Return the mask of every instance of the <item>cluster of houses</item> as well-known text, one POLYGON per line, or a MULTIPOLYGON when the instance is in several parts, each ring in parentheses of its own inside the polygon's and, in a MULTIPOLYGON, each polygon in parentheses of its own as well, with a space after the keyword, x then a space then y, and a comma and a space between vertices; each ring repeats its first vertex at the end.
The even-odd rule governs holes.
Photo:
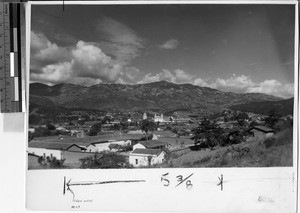
POLYGON ((80 138, 67 136, 63 138, 56 137, 40 138, 34 140, 29 143, 27 152, 30 156, 55 158, 59 160, 68 158, 70 152, 77 153, 78 156, 86 156, 87 153, 91 154, 106 151, 114 152, 118 154, 126 154, 127 157, 130 164, 135 167, 146 166, 162 163, 165 158, 165 150, 170 147, 167 143, 158 141, 156 136, 152 134, 112 134, 108 135, 103 135, 80 138))
MULTIPOLYGON (((141 130, 132 130, 126 133, 115 132, 113 133, 94 136, 86 136, 85 129, 60 129, 72 132, 67 136, 62 136, 40 137, 29 142, 28 149, 29 156, 41 157, 46 158, 46 157, 55 158, 60 160, 65 159, 72 153, 72 160, 75 160, 74 155, 79 156, 77 160, 86 155, 105 151, 114 152, 128 157, 128 162, 134 167, 148 166, 163 163, 165 160, 166 150, 173 151, 185 147, 193 146, 194 144, 190 138, 192 134, 188 134, 184 140, 178 136, 175 142, 173 136, 166 137, 153 134, 147 134, 141 130), (188 144, 183 143, 188 142, 188 144)), ((262 116, 248 113, 249 118, 247 120, 248 123, 255 121, 258 125, 250 128, 248 131, 251 136, 258 138, 266 138, 274 135, 274 130, 264 126, 264 124, 262 116)), ((162 114, 154 114, 154 117, 147 116, 147 112, 143 114, 143 119, 150 119, 163 125, 168 125, 175 122, 178 123, 187 123, 186 127, 193 128, 189 123, 191 122, 190 118, 175 118, 171 116, 167 117, 162 114)), ((225 120, 225 116, 228 118, 232 115, 231 111, 225 111, 225 115, 217 118, 216 123, 229 134, 233 134, 239 126, 236 120, 225 120)), ((88 129, 97 121, 89 121, 84 124, 87 129, 88 129)), ((108 125, 113 125, 115 121, 111 121, 108 125)), ((158 127, 159 134, 164 134, 158 127)), ((167 132, 172 132, 168 130, 167 132)))

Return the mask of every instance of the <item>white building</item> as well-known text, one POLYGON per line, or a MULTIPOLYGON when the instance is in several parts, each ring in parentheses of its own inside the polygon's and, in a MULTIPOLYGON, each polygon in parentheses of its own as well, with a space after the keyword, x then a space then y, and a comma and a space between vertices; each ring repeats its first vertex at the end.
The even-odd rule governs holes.
POLYGON ((154 116, 154 122, 164 122, 164 118, 162 113, 161 115, 156 114, 154 116))
POLYGON ((62 160, 63 158, 63 151, 61 150, 50 149, 42 148, 28 147, 28 153, 35 155, 45 157, 43 158, 50 157, 50 158, 54 157, 59 160, 62 160))
POLYGON ((147 116, 146 111, 143 115, 143 120, 147 120, 147 116))
POLYGON ((165 152, 161 150, 157 149, 135 149, 130 153, 129 158, 129 163, 135 167, 146 166, 154 165, 155 164, 159 164, 165 161, 165 152))
POLYGON ((166 143, 155 140, 149 140, 147 141, 141 141, 133 146, 133 150, 138 149, 158 149, 162 150, 168 148, 168 144, 166 143))
POLYGON ((167 117, 169 116, 164 116, 162 113, 161 115, 155 114, 154 117, 154 122, 167 123, 173 122, 174 120, 175 119, 171 116, 167 117))
POLYGON ((109 151, 111 150, 109 146, 112 144, 121 145, 119 146, 124 146, 131 145, 131 141, 129 140, 124 140, 122 141, 104 141, 91 143, 90 145, 86 147, 87 150, 85 151, 90 152, 94 152, 109 151))

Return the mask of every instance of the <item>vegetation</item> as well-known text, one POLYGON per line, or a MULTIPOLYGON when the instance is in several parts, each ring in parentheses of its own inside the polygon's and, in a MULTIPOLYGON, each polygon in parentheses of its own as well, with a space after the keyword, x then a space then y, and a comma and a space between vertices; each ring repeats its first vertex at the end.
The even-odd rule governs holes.
POLYGON ((81 164, 81 168, 90 168, 94 169, 101 168, 126 168, 130 167, 126 159, 126 157, 115 153, 109 152, 99 152, 101 153, 97 153, 92 156, 89 156, 82 159, 80 159, 81 164))
POLYGON ((110 144, 109 146, 110 150, 115 150, 129 152, 127 151, 132 151, 132 145, 124 145, 114 144, 110 144))
POLYGON ((35 129, 35 132, 29 132, 29 141, 30 141, 35 138, 37 137, 41 137, 54 136, 65 135, 69 134, 68 132, 60 130, 56 130, 51 128, 50 129, 46 127, 39 127, 35 129))
POLYGON ((277 133, 275 136, 275 140, 271 139, 272 143, 266 143, 271 140, 267 139, 265 142, 259 141, 252 141, 249 143, 242 143, 226 147, 222 147, 216 150, 210 151, 188 151, 186 150, 180 154, 176 155, 172 153, 172 158, 165 167, 268 167, 289 166, 293 166, 293 147, 292 140, 287 140, 280 138, 289 133, 286 132, 285 131, 279 139, 277 133))
POLYGON ((157 129, 157 127, 155 123, 155 122, 147 120, 143 120, 140 124, 140 126, 141 130, 146 132, 147 134, 148 132, 149 131, 153 131, 157 129))
POLYGON ((206 118, 204 118, 200 123, 198 127, 192 130, 193 135, 192 139, 195 141, 195 145, 200 147, 201 148, 211 148, 217 145, 220 145, 220 141, 222 140, 222 134, 223 132, 221 128, 219 128, 215 122, 211 121, 206 118))
POLYGON ((98 134, 100 132, 101 128, 101 124, 102 123, 98 122, 94 124, 93 124, 88 134, 90 136, 94 136, 98 134))
POLYGON ((40 156, 38 159, 38 163, 44 168, 46 167, 54 169, 61 168, 65 168, 64 163, 65 159, 60 160, 55 157, 50 158, 48 155, 45 159, 43 156, 40 156))
POLYGON ((256 114, 267 115, 269 114, 270 110, 277 112, 275 113, 287 116, 285 115, 292 115, 293 113, 293 108, 294 98, 291 98, 289 99, 277 101, 263 101, 259 102, 259 105, 257 102, 253 102, 235 105, 230 107, 230 109, 247 112, 251 112, 256 114))

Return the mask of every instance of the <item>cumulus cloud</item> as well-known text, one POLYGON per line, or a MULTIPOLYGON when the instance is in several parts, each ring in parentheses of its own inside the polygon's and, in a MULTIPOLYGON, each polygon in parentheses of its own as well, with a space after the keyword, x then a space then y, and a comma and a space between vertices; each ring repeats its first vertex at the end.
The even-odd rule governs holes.
POLYGON ((141 81, 137 82, 140 83, 147 83, 159 81, 168 81, 174 83, 191 83, 193 78, 193 76, 184 71, 180 69, 177 69, 172 72, 166 69, 163 69, 162 72, 158 73, 159 74, 154 75, 150 73, 146 74, 141 81))
MULTIPOLYGON (((116 59, 109 55, 96 43, 78 41, 76 45, 66 47, 62 47, 50 41, 44 34, 33 32, 31 34, 31 74, 30 72, 31 81, 35 81, 50 84, 62 83, 62 82, 79 84, 88 86, 99 83, 119 83, 126 84, 147 83, 159 81, 168 81, 174 83, 189 83, 195 85, 214 88, 223 91, 241 93, 263 93, 277 96, 285 98, 293 97, 294 89, 294 83, 284 84, 274 79, 268 79, 261 82, 254 82, 249 76, 243 75, 233 75, 227 79, 219 78, 209 81, 190 74, 186 71, 181 69, 176 69, 172 71, 164 69, 159 73, 155 74, 149 73, 145 75, 138 69, 134 67, 126 65, 126 63, 118 58, 116 59)), ((131 48, 120 50, 119 53, 129 54, 131 51, 131 59, 137 56, 133 54, 138 53, 138 46, 142 45, 138 37, 124 25, 121 32, 127 32, 126 36, 118 35, 112 36, 112 41, 119 43, 119 48, 123 45, 131 48)), ((109 20, 108 22, 113 22, 115 26, 107 31, 113 34, 115 33, 115 27, 120 23, 109 20)))
POLYGON ((215 83, 212 86, 220 90, 225 91, 229 91, 234 92, 243 93, 247 92, 248 88, 255 86, 255 83, 251 80, 249 76, 242 75, 238 76, 234 75, 227 79, 217 78, 215 83))
POLYGON ((243 75, 237 76, 238 75, 234 75, 227 79, 225 79, 217 78, 216 81, 210 84, 210 87, 223 91, 229 92, 244 93, 262 93, 276 96, 280 97, 287 98, 293 97, 294 93, 294 84, 291 83, 287 84, 283 84, 278 81, 279 80, 272 79, 266 80, 262 82, 257 83, 253 82, 251 78, 248 76, 243 75))
POLYGON ((65 48, 64 47, 60 47, 56 44, 49 41, 44 34, 40 33, 31 32, 31 69, 37 72, 46 66, 54 63, 61 62, 65 61, 70 59, 71 56, 69 51, 65 48))
POLYGON ((74 62, 73 69, 76 76, 80 77, 84 77, 97 78, 102 80, 106 82, 113 82, 117 80, 121 70, 121 66, 116 64, 111 64, 111 57, 107 56, 101 49, 92 44, 87 43, 82 41, 79 41, 76 46, 75 50, 72 50, 72 54, 74 62))
POLYGON ((177 69, 172 72, 166 69, 159 73, 154 75, 150 73, 146 74, 138 83, 148 83, 160 81, 167 81, 173 83, 188 83, 199 86, 204 87, 208 87, 220 90, 225 92, 244 93, 262 93, 276 96, 280 97, 287 98, 293 97, 294 91, 294 84, 282 84, 277 80, 266 80, 262 82, 258 83, 253 82, 249 76, 243 75, 234 75, 227 79, 217 78, 216 80, 212 81, 205 80, 201 78, 198 78, 190 74, 183 70, 177 69))
POLYGON ((201 79, 203 78, 197 78, 191 83, 197 86, 206 87, 210 87, 214 88, 216 86, 213 84, 211 84, 207 82, 208 81, 201 79))
POLYGON ((72 68, 73 62, 63 62, 61 63, 53 64, 43 67, 40 73, 31 73, 31 77, 30 75, 32 81, 36 81, 44 83, 48 83, 52 84, 64 82, 68 82, 72 75, 72 68))
POLYGON ((160 48, 169 50, 172 49, 176 49, 178 47, 179 43, 179 41, 175 39, 172 39, 165 41, 163 44, 159 45, 160 48))
POLYGON ((80 41, 79 40, 75 46, 63 47, 59 47, 56 43, 50 42, 44 34, 32 32, 31 43, 31 80, 51 84, 59 83, 63 82, 74 83, 85 85, 90 85, 102 82, 112 83, 115 82, 132 83, 135 79, 136 73, 139 73, 139 70, 133 67, 128 67, 118 63, 109 56, 104 53, 95 43, 80 41))
POLYGON ((142 38, 136 34, 136 32, 131 29, 127 26, 120 22, 108 17, 103 17, 97 21, 97 30, 102 41, 100 44, 101 48, 105 49, 108 54, 114 56, 117 62, 122 65, 127 65, 132 60, 137 57, 145 51, 145 45, 146 41, 142 38))
POLYGON ((247 92, 254 93, 261 93, 270 94, 282 97, 292 97, 294 93, 294 84, 286 84, 284 85, 279 82, 279 81, 273 79, 271 80, 266 80, 250 88, 249 88, 247 92))

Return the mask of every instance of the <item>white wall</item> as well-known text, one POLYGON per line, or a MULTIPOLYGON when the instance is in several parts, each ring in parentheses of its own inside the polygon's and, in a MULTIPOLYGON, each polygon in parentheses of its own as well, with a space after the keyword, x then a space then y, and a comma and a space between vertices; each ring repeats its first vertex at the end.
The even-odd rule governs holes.
POLYGON ((101 143, 97 144, 94 144, 95 147, 97 152, 106 151, 110 150, 109 147, 110 143, 101 143))
POLYGON ((163 162, 164 160, 165 152, 161 152, 160 155, 154 158, 152 158, 151 164, 153 165, 154 164, 158 164, 163 162))
POLYGON ((124 146, 125 145, 130 145, 131 143, 131 141, 129 140, 125 141, 110 141, 106 143, 102 143, 94 144, 94 147, 93 145, 89 145, 87 148, 87 152, 97 152, 106 151, 110 151, 109 145, 112 144, 116 144, 124 146))
POLYGON ((138 143, 133 146, 133 150, 137 149, 137 148, 141 149, 145 149, 147 148, 143 145, 139 143, 138 143))
POLYGON ((47 149, 43 148, 37 148, 29 147, 28 149, 28 153, 30 153, 40 156, 44 156, 45 154, 46 158, 48 155, 50 158, 52 153, 52 157, 56 157, 59 160, 63 159, 62 158, 62 151, 58 150, 47 149))
MULTIPOLYGON (((130 155, 129 158, 129 163, 135 167, 146 166, 148 166, 149 165, 148 160, 148 156, 146 155, 130 155), (136 164, 136 160, 138 160, 138 164, 136 164)), ((165 153, 164 152, 160 152, 162 153, 158 156, 150 156, 152 157, 151 161, 151 165, 158 164, 162 163, 163 162, 165 153)))
POLYGON ((148 157, 146 156, 135 156, 137 155, 131 156, 130 154, 129 159, 129 163, 135 167, 144 166, 148 166, 148 157), (136 159, 138 160, 138 164, 136 164, 136 159))
POLYGON ((86 152, 96 152, 97 151, 97 147, 94 146, 94 145, 90 145, 85 148, 87 148, 86 152))

